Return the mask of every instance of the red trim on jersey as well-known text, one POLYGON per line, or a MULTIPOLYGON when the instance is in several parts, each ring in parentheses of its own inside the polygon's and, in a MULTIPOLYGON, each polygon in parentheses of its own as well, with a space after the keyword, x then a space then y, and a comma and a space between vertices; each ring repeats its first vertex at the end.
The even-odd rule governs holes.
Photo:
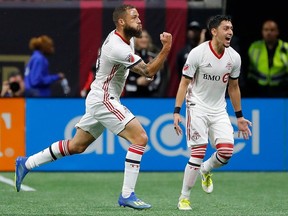
POLYGON ((191 125, 191 119, 190 112, 187 112, 187 123, 186 127, 187 133, 187 140, 191 140, 191 133, 190 135, 191 131, 191 127, 190 129, 191 125))
POLYGON ((111 71, 111 72, 104 83, 104 86, 103 84, 102 88, 104 91, 104 97, 103 99, 104 101, 109 100, 109 91, 108 93, 109 85, 110 83, 116 73, 116 72, 119 67, 119 65, 114 65, 111 71))
POLYGON ((219 59, 222 59, 220 58, 224 55, 225 49, 223 51, 219 56, 214 50, 212 46, 212 42, 210 39, 209 44, 210 49, 215 56, 219 59))
POLYGON ((130 45, 130 41, 128 41, 124 38, 117 32, 116 31, 115 29, 114 33, 120 37, 126 44, 130 45))
POLYGON ((119 67, 119 65, 114 65, 114 67, 112 69, 110 74, 104 83, 104 85, 102 87, 103 91, 104 89, 104 94, 103 103, 110 112, 113 113, 121 122, 125 117, 125 115, 123 114, 113 106, 109 100, 109 95, 108 88, 109 90, 109 85, 116 72, 119 67))

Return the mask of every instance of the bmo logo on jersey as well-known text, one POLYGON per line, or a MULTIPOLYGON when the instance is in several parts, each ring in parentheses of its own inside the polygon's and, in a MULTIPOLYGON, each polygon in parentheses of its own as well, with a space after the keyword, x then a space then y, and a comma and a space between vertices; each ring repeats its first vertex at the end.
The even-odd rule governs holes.
POLYGON ((223 77, 222 79, 223 83, 227 83, 228 82, 230 73, 226 73, 223 77))
POLYGON ((204 74, 203 75, 203 79, 213 81, 219 81, 221 79, 219 75, 204 74))
MULTIPOLYGON (((213 81, 219 81, 221 80, 221 76, 217 75, 205 74, 203 74, 203 79, 213 81)), ((225 84, 227 82, 229 77, 229 73, 228 73, 224 74, 224 75, 222 79, 222 80, 225 84)))

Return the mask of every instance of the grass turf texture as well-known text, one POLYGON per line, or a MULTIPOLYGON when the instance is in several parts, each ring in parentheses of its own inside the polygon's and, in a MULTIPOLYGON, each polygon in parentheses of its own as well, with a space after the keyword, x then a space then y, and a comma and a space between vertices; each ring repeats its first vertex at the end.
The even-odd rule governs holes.
MULTIPOLYGON (((53 215, 57 216, 66 215, 75 215, 124 216, 136 215, 163 216, 178 216, 192 215, 211 216, 215 215, 224 216, 273 216, 288 215, 288 190, 287 181, 288 173, 282 172, 214 172, 212 177, 214 184, 214 190, 212 194, 207 194, 202 190, 200 178, 197 179, 196 185, 191 194, 192 211, 179 211, 177 208, 178 197, 181 189, 183 174, 182 172, 141 172, 138 178, 136 189, 137 196, 144 201, 152 204, 152 208, 148 210, 135 210, 128 208, 119 207, 117 201, 121 189, 123 178, 123 173, 119 172, 108 173, 96 172, 86 172, 82 173, 76 172, 30 172, 24 180, 23 184, 36 189, 36 191, 21 191, 17 193, 13 187, 0 181, 0 215, 53 215)), ((14 173, 8 172, 2 172, 0 175, 12 179, 14 178, 14 173)))

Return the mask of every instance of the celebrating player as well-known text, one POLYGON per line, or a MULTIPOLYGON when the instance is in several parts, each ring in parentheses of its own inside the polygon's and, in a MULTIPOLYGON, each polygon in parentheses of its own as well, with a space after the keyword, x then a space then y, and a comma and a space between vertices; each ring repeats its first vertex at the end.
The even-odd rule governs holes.
POLYGON ((205 192, 210 193, 213 191, 213 184, 210 171, 227 164, 233 153, 234 140, 233 129, 226 108, 226 103, 225 96, 227 85, 229 94, 237 119, 237 123, 239 131, 246 140, 252 135, 250 130, 251 122, 244 118, 241 109, 241 96, 238 82, 238 78, 240 74, 241 60, 240 56, 230 45, 233 34, 233 28, 230 16, 218 15, 211 18, 208 24, 209 31, 212 36, 212 40, 203 43, 191 50, 182 71, 182 76, 176 97, 174 113, 174 125, 177 135, 182 133, 179 123, 181 122, 180 109, 186 95, 186 134, 187 144, 191 149, 191 155, 185 168, 182 189, 178 204, 178 210, 191 210, 190 199, 190 193, 196 181, 199 171, 202 178, 202 187, 205 192), (203 162, 208 143, 208 139, 210 139, 211 144, 216 150, 209 159, 203 162))
POLYGON ((19 157, 16 159, 15 182, 17 191, 20 191, 22 182, 27 173, 32 169, 46 163, 54 161, 63 157, 84 152, 86 148, 102 134, 106 127, 115 134, 129 141, 131 144, 127 151, 125 162, 124 180, 121 193, 118 200, 119 206, 130 207, 136 209, 144 209, 151 208, 150 204, 144 202, 137 198, 134 192, 140 168, 141 159, 148 141, 147 135, 141 124, 129 110, 120 103, 120 97, 127 77, 130 70, 141 75, 151 78, 161 69, 170 51, 172 44, 172 34, 164 32, 160 35, 160 39, 163 46, 160 52, 152 61, 147 64, 137 55, 134 54, 134 37, 140 37, 142 32, 142 26, 137 9, 131 5, 122 5, 114 9, 113 18, 116 28, 106 38, 101 48, 96 64, 96 75, 86 99, 86 112, 76 125, 76 133, 72 139, 68 140, 61 140, 53 143, 47 148, 29 157, 19 157))

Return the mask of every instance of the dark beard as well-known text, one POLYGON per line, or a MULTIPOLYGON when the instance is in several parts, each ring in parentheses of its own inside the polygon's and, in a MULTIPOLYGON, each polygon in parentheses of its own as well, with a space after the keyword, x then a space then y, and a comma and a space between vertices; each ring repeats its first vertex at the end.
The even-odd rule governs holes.
POLYGON ((127 26, 129 27, 125 27, 124 30, 124 34, 128 37, 135 37, 140 38, 142 34, 142 30, 135 29, 131 27, 127 26))

